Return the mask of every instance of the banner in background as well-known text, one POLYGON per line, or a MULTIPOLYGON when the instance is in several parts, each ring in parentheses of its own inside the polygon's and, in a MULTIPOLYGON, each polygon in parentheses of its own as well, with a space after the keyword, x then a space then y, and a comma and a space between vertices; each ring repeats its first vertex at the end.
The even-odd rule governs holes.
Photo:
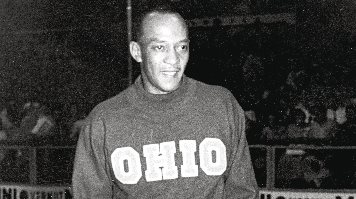
POLYGON ((331 193, 315 192, 305 192, 299 191, 301 192, 293 191, 276 191, 260 190, 259 193, 259 199, 356 199, 356 193, 342 193, 334 192, 336 193, 330 192, 331 193))
POLYGON ((0 185, 0 199, 71 199, 72 197, 70 193, 70 189, 69 187, 47 186, 38 186, 16 185, 0 185))

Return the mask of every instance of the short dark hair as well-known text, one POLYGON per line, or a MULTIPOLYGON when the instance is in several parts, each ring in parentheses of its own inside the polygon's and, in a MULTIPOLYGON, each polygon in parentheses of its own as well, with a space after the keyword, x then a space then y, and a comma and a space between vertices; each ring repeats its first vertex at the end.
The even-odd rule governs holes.
POLYGON ((143 30, 143 22, 145 18, 148 14, 154 13, 171 14, 176 14, 180 16, 181 16, 175 5, 168 0, 152 0, 147 2, 143 5, 134 12, 133 13, 132 34, 132 39, 133 41, 137 41, 141 38, 143 30))

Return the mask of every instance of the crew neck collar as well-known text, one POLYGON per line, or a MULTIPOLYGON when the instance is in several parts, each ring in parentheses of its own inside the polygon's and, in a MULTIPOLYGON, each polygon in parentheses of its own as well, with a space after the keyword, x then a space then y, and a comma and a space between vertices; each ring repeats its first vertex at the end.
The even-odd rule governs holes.
POLYGON ((189 97, 193 92, 194 87, 190 78, 184 75, 183 75, 181 84, 177 89, 167 94, 154 94, 150 93, 146 90, 144 88, 141 75, 136 79, 133 86, 134 91, 132 94, 130 101, 137 106, 148 111, 170 111, 175 110, 181 108, 184 103, 189 99, 189 97))

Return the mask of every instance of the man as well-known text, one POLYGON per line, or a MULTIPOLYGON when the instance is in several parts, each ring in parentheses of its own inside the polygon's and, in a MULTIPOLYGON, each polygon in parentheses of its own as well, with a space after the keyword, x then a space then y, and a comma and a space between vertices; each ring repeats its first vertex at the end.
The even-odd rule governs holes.
POLYGON ((255 198, 257 185, 251 163, 248 146, 245 137, 245 120, 243 111, 233 96, 228 90, 218 86, 211 86, 192 79, 184 75, 189 56, 189 49, 188 28, 181 15, 162 6, 145 13, 140 21, 136 41, 130 42, 130 51, 133 58, 140 63, 141 74, 136 80, 134 84, 118 95, 96 106, 89 116, 78 141, 73 177, 73 192, 75 198, 183 198, 255 198))

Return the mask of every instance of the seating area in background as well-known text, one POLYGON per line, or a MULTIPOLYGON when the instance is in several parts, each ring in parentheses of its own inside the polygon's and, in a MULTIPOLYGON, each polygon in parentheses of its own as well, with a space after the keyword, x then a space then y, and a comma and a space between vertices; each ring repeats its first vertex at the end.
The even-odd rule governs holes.
POLYGON ((81 123, 87 114, 80 110, 80 106, 70 104, 66 104, 59 106, 53 106, 35 101, 27 101, 21 104, 21 101, 11 100, 1 105, 0 122, 0 145, 28 145, 45 146, 50 145, 54 146, 71 145, 75 145, 80 131, 81 123))
POLYGON ((280 104, 276 106, 281 101, 272 101, 269 99, 270 91, 266 90, 263 95, 269 97, 263 97, 253 109, 246 111, 247 125, 247 136, 250 144, 286 145, 300 144, 315 145, 337 145, 341 146, 348 145, 354 146, 356 139, 356 103, 355 98, 347 98, 339 101, 335 106, 320 105, 310 104, 299 102, 294 105, 284 106, 280 104))
MULTIPOLYGON (((288 70, 285 77, 281 77, 279 81, 274 80, 267 68, 262 66, 268 64, 258 56, 251 54, 241 58, 243 72, 235 77, 236 83, 226 87, 234 94, 245 112, 246 118, 246 133, 249 144, 285 145, 298 144, 325 145, 354 145, 356 138, 356 91, 351 80, 335 80, 328 70, 317 64, 311 64, 310 68, 295 66, 297 61, 289 59, 288 70)), ((19 98, 3 99, 0 105, 0 144, 25 145, 50 145, 54 146, 75 145, 82 125, 90 111, 96 104, 78 100, 58 101, 53 99, 19 98)), ((95 101, 89 97, 86 101, 95 101)), ((98 90, 93 93, 100 93, 98 90)))

